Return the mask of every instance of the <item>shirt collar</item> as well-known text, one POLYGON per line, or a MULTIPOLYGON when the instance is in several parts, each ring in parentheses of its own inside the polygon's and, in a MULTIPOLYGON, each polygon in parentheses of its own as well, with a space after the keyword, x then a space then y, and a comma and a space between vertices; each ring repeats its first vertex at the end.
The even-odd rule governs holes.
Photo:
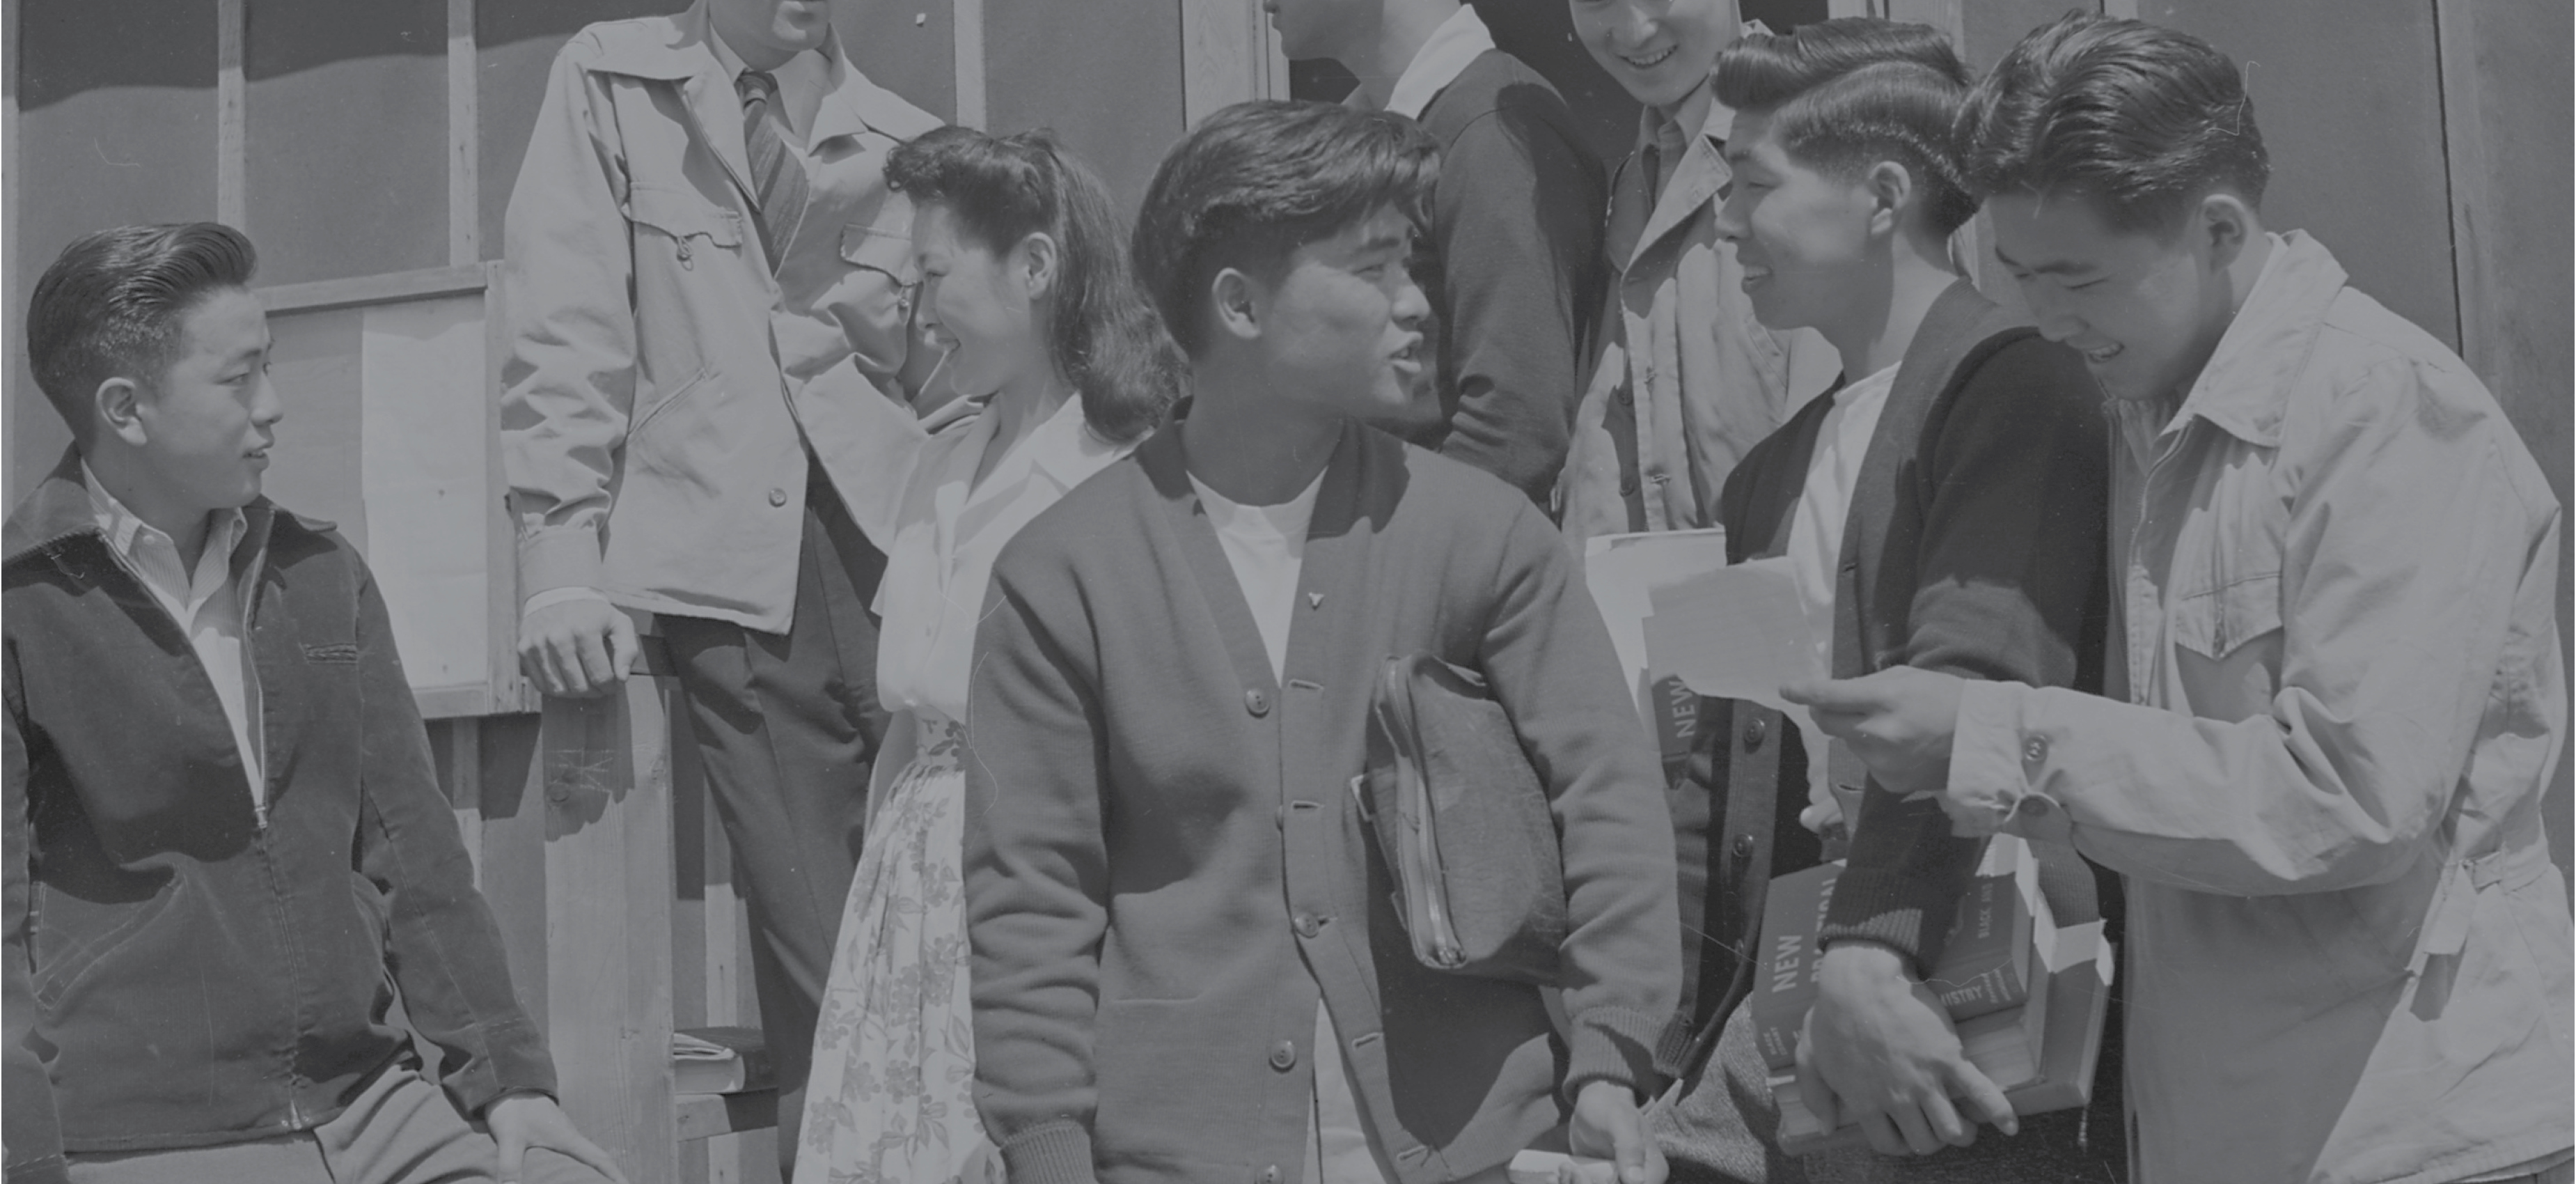
POLYGON ((1384 110, 1418 120, 1439 93, 1451 84, 1478 57, 1496 47, 1488 29, 1471 5, 1461 4, 1455 13, 1444 21, 1418 50, 1391 90, 1384 110))
MULTIPOLYGON (((92 512, 104 537, 118 555, 131 560, 138 540, 153 539, 175 547, 175 542, 164 532, 138 517, 110 492, 84 460, 80 465, 81 480, 87 491, 92 512)), ((247 517, 240 508, 211 511, 207 544, 209 550, 228 559, 239 546, 248 529, 247 517)))
POLYGON ((2211 356, 2164 430, 2169 431, 2195 417, 2259 447, 2277 447, 2287 396, 2332 305, 2349 278, 2329 252, 2302 230, 2283 235, 2267 234, 2272 249, 2258 277, 2211 356))

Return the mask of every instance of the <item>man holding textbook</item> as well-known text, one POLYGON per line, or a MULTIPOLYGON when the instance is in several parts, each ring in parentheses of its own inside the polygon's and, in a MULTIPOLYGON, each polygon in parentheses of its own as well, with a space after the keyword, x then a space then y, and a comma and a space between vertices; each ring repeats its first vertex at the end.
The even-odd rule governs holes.
POLYGON ((1998 256, 2020 283, 2045 334, 2080 351, 2114 401, 2112 540, 2120 582, 2110 681, 2121 699, 1909 668, 1792 690, 1892 788, 1931 793, 1964 832, 2061 837, 2125 878, 2128 902, 2127 1060, 2137 1179, 2152 1184, 2213 1180, 2564 1181, 2570 1177, 2570 923, 2565 884, 2543 843, 2539 804, 2564 747, 2569 711, 2556 617, 2562 510, 2493 398, 2452 352, 2351 287, 2327 248, 2303 234, 2266 232, 2259 211, 2269 164, 2238 65, 2201 40, 2142 23, 2071 15, 2026 37, 1972 94, 1962 121, 1969 181, 1993 212, 1998 256))
MULTIPOLYGON (((1952 265, 1949 236, 1975 212, 1946 141, 1968 79, 1948 41, 1928 26, 1845 18, 1802 27, 1792 36, 1750 35, 1718 58, 1714 94, 1737 113, 1726 155, 1734 179, 1714 226, 1736 256, 1753 311, 1772 330, 1816 329, 1841 355, 1844 378, 1750 451, 1728 479, 1719 506, 1731 558, 1783 566, 1819 668, 1847 676, 1897 666, 2044 685, 2099 686, 2093 637, 2104 600, 2105 433, 2097 391, 2076 355, 1983 298, 1952 265)), ((1834 1178, 2060 1181, 2117 1140, 2117 1122, 2098 1123, 2086 1149, 2081 1111, 2017 1122, 1999 1089, 1969 1062, 1927 979, 1983 844, 1953 837, 1938 805, 1868 787, 1850 829, 1849 864, 1833 887, 1820 933, 1819 993, 1797 1055, 1804 1095, 1820 1120, 1857 1122, 1879 1154, 1936 1156, 1917 1165, 1862 1156, 1807 1165, 1834 1178), (1982 1121, 2018 1136, 1977 1138, 1982 1121)), ((1815 842, 1787 824, 1806 806, 1834 800, 1809 788, 1830 762, 1783 739, 1765 759, 1731 759, 1712 809, 1725 835, 1771 844, 1765 873, 1776 876, 1816 862, 1815 842)), ((1680 1108, 1681 1140, 1720 1172, 1760 1180, 1770 1116, 1739 1008, 1714 1063, 1680 1108), (1727 1113, 1750 1100, 1759 1114, 1727 1113)), ((2062 844, 2041 856, 2054 913, 2071 924, 2097 912, 2091 873, 2062 844)), ((1711 942, 1701 984, 1745 979, 1725 945, 1711 942)), ((1736 727, 1779 729, 1778 715, 1738 701, 1736 727)), ((1860 787, 1857 770, 1830 769, 1860 787)))
POLYGON ((1192 365, 1187 413, 1043 512, 1000 552, 976 641, 967 730, 967 872, 979 1110, 1016 1184, 1500 1182, 1513 1155, 1541 1140, 1614 1162, 1619 1184, 1659 1184, 1665 1174, 1638 1114, 1677 975, 1669 824, 1603 628, 1544 513, 1489 475, 1398 441, 1366 424, 1408 398, 1407 374, 1424 362, 1427 302, 1405 264, 1437 170, 1431 138, 1407 120, 1330 105, 1256 101, 1223 109, 1197 126, 1158 168, 1133 235, 1138 272, 1192 365), (1568 1025, 1561 1035, 1533 982, 1435 969, 1415 953, 1352 782, 1367 765, 1373 690, 1391 660, 1423 655, 1479 675, 1530 770, 1561 877, 1568 931, 1552 952, 1568 1025))

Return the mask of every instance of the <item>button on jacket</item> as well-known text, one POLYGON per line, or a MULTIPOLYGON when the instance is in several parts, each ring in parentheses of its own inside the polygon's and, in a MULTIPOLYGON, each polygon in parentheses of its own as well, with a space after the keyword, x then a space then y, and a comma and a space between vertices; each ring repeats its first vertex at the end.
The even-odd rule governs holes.
POLYGON ((682 14, 592 25, 559 53, 507 214, 504 301, 511 342, 503 373, 502 449, 519 530, 522 596, 588 586, 631 608, 734 622, 762 632, 785 633, 793 611, 809 446, 840 488, 920 441, 917 433, 890 439, 856 411, 857 400, 906 397, 937 358, 909 329, 910 205, 885 186, 882 163, 895 145, 935 127, 938 121, 864 78, 827 43, 832 86, 807 129, 808 202, 774 275, 762 249, 734 83, 713 51, 703 3, 682 14))
POLYGON ((409 1048, 407 1034, 383 1019, 397 985, 412 1027, 444 1050, 444 1086, 460 1109, 476 1110, 510 1089, 553 1089, 553 1069, 539 1033, 515 1001, 499 939, 440 787, 379 594, 356 552, 332 530, 256 501, 233 574, 248 602, 245 659, 256 673, 270 807, 264 826, 245 791, 241 756, 208 674, 178 624, 115 558, 92 511, 76 457, 67 456, 6 525, 6 1138, 9 1179, 44 1179, 64 1152, 131 1152, 237 1143, 307 1130, 335 1116, 364 1082, 409 1048))
POLYGON ((1565 1099, 1593 1079, 1651 1089, 1651 1046, 1674 1001, 1679 969, 1670 830, 1653 755, 1629 708, 1606 634, 1541 512, 1490 476, 1351 425, 1329 461, 1307 536, 1281 681, 1168 428, 1051 507, 1002 550, 978 640, 967 727, 967 860, 980 1109, 1016 1184, 1086 1181, 1129 1184, 1302 1179, 1317 1061, 1337 1055, 1399 1184, 1428 1184, 1498 1167, 1563 1118, 1565 1099), (1552 799, 1574 932, 1564 944, 1570 1046, 1558 1041, 1536 987, 1429 971, 1415 961, 1349 786, 1363 764, 1371 689, 1386 658, 1423 651, 1485 671, 1552 799), (1319 995, 1343 1049, 1314 1049, 1319 995))
POLYGON ((2142 1183, 2303 1179, 2332 1184, 2462 1180, 2566 1149, 2570 1141, 2570 920, 2563 877, 2546 855, 2539 806, 2564 744, 2569 710, 2556 619, 2562 511, 2487 389, 2447 348, 2356 290, 2323 246, 2295 233, 2284 238, 2199 379, 2180 404, 2117 406, 2111 542, 2120 619, 2111 650, 2128 703, 1993 682, 1964 686, 1950 784, 2020 813, 2035 834, 2069 826, 2078 848, 2128 879, 2128 1065, 2142 1183))

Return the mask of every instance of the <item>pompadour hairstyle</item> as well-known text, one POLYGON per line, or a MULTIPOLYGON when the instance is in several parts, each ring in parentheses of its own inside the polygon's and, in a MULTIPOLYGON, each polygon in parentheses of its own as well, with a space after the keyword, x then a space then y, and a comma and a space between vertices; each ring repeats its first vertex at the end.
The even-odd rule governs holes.
POLYGON ((2189 34, 2138 21, 2071 13, 2026 35, 1968 95, 1957 130, 1968 184, 1981 198, 2006 193, 2084 196, 2109 226, 2122 231, 2164 233, 2178 225, 2192 201, 2214 189, 2227 188, 2258 207, 2269 175, 2268 158, 2239 66, 2210 44, 2189 34))
POLYGON ((1950 135, 1968 86, 1968 74, 1949 41, 1933 27, 1871 18, 1841 18, 1806 25, 1787 35, 1753 34, 1721 53, 1714 70, 1714 93, 1721 103, 1741 111, 1767 112, 1783 150, 1804 165, 1853 178, 1880 160, 1893 160, 1911 172, 1928 226, 1945 236, 1973 216, 1977 204, 1963 185, 1950 135))
POLYGON ((1184 362, 1131 274, 1118 221, 1105 184, 1044 129, 1001 137, 950 125, 895 148, 886 165, 889 184, 919 206, 935 205, 950 212, 962 233, 990 252, 1003 253, 1033 233, 1046 233, 1059 245, 1059 272, 1051 297, 1050 358, 1079 393, 1086 422, 1094 432, 1116 443, 1136 439, 1160 424, 1179 391, 1184 362))
POLYGON ((181 224, 123 226, 96 232, 71 242, 36 282, 27 312, 26 337, 31 371, 37 383, 80 442, 86 445, 93 415, 90 401, 99 384, 112 377, 128 377, 149 390, 173 362, 187 312, 208 293, 247 286, 257 266, 254 248, 241 232, 211 221, 181 224))
POLYGON ((1427 225, 1430 197, 1437 175, 1437 143, 1417 125, 1399 117, 1316 102, 1257 100, 1228 106, 1199 123, 1161 162, 1144 199, 1132 242, 1134 265, 1176 342, 1192 355, 1205 348, 1207 291, 1219 270, 1230 267, 1273 280, 1298 246, 1331 237, 1381 209, 1393 207, 1420 227, 1427 225))

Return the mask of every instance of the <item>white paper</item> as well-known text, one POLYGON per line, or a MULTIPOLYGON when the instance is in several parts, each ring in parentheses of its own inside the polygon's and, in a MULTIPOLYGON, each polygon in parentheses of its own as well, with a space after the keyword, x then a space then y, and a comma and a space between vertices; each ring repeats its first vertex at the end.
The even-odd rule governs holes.
POLYGON ((1783 685, 1824 679, 1827 675, 1786 557, 1773 557, 1727 566, 1653 589, 1642 635, 1652 676, 1676 675, 1697 694, 1752 702, 1781 712, 1799 731, 1811 766, 1810 805, 1840 807, 1825 787, 1826 739, 1804 707, 1789 703, 1778 694, 1783 685))
POLYGON ((1653 592, 1726 567, 1725 533, 1721 527, 1695 530, 1605 535, 1586 540, 1585 578, 1625 673, 1634 704, 1652 733, 1649 698, 1650 683, 1646 619, 1652 612, 1653 592))

